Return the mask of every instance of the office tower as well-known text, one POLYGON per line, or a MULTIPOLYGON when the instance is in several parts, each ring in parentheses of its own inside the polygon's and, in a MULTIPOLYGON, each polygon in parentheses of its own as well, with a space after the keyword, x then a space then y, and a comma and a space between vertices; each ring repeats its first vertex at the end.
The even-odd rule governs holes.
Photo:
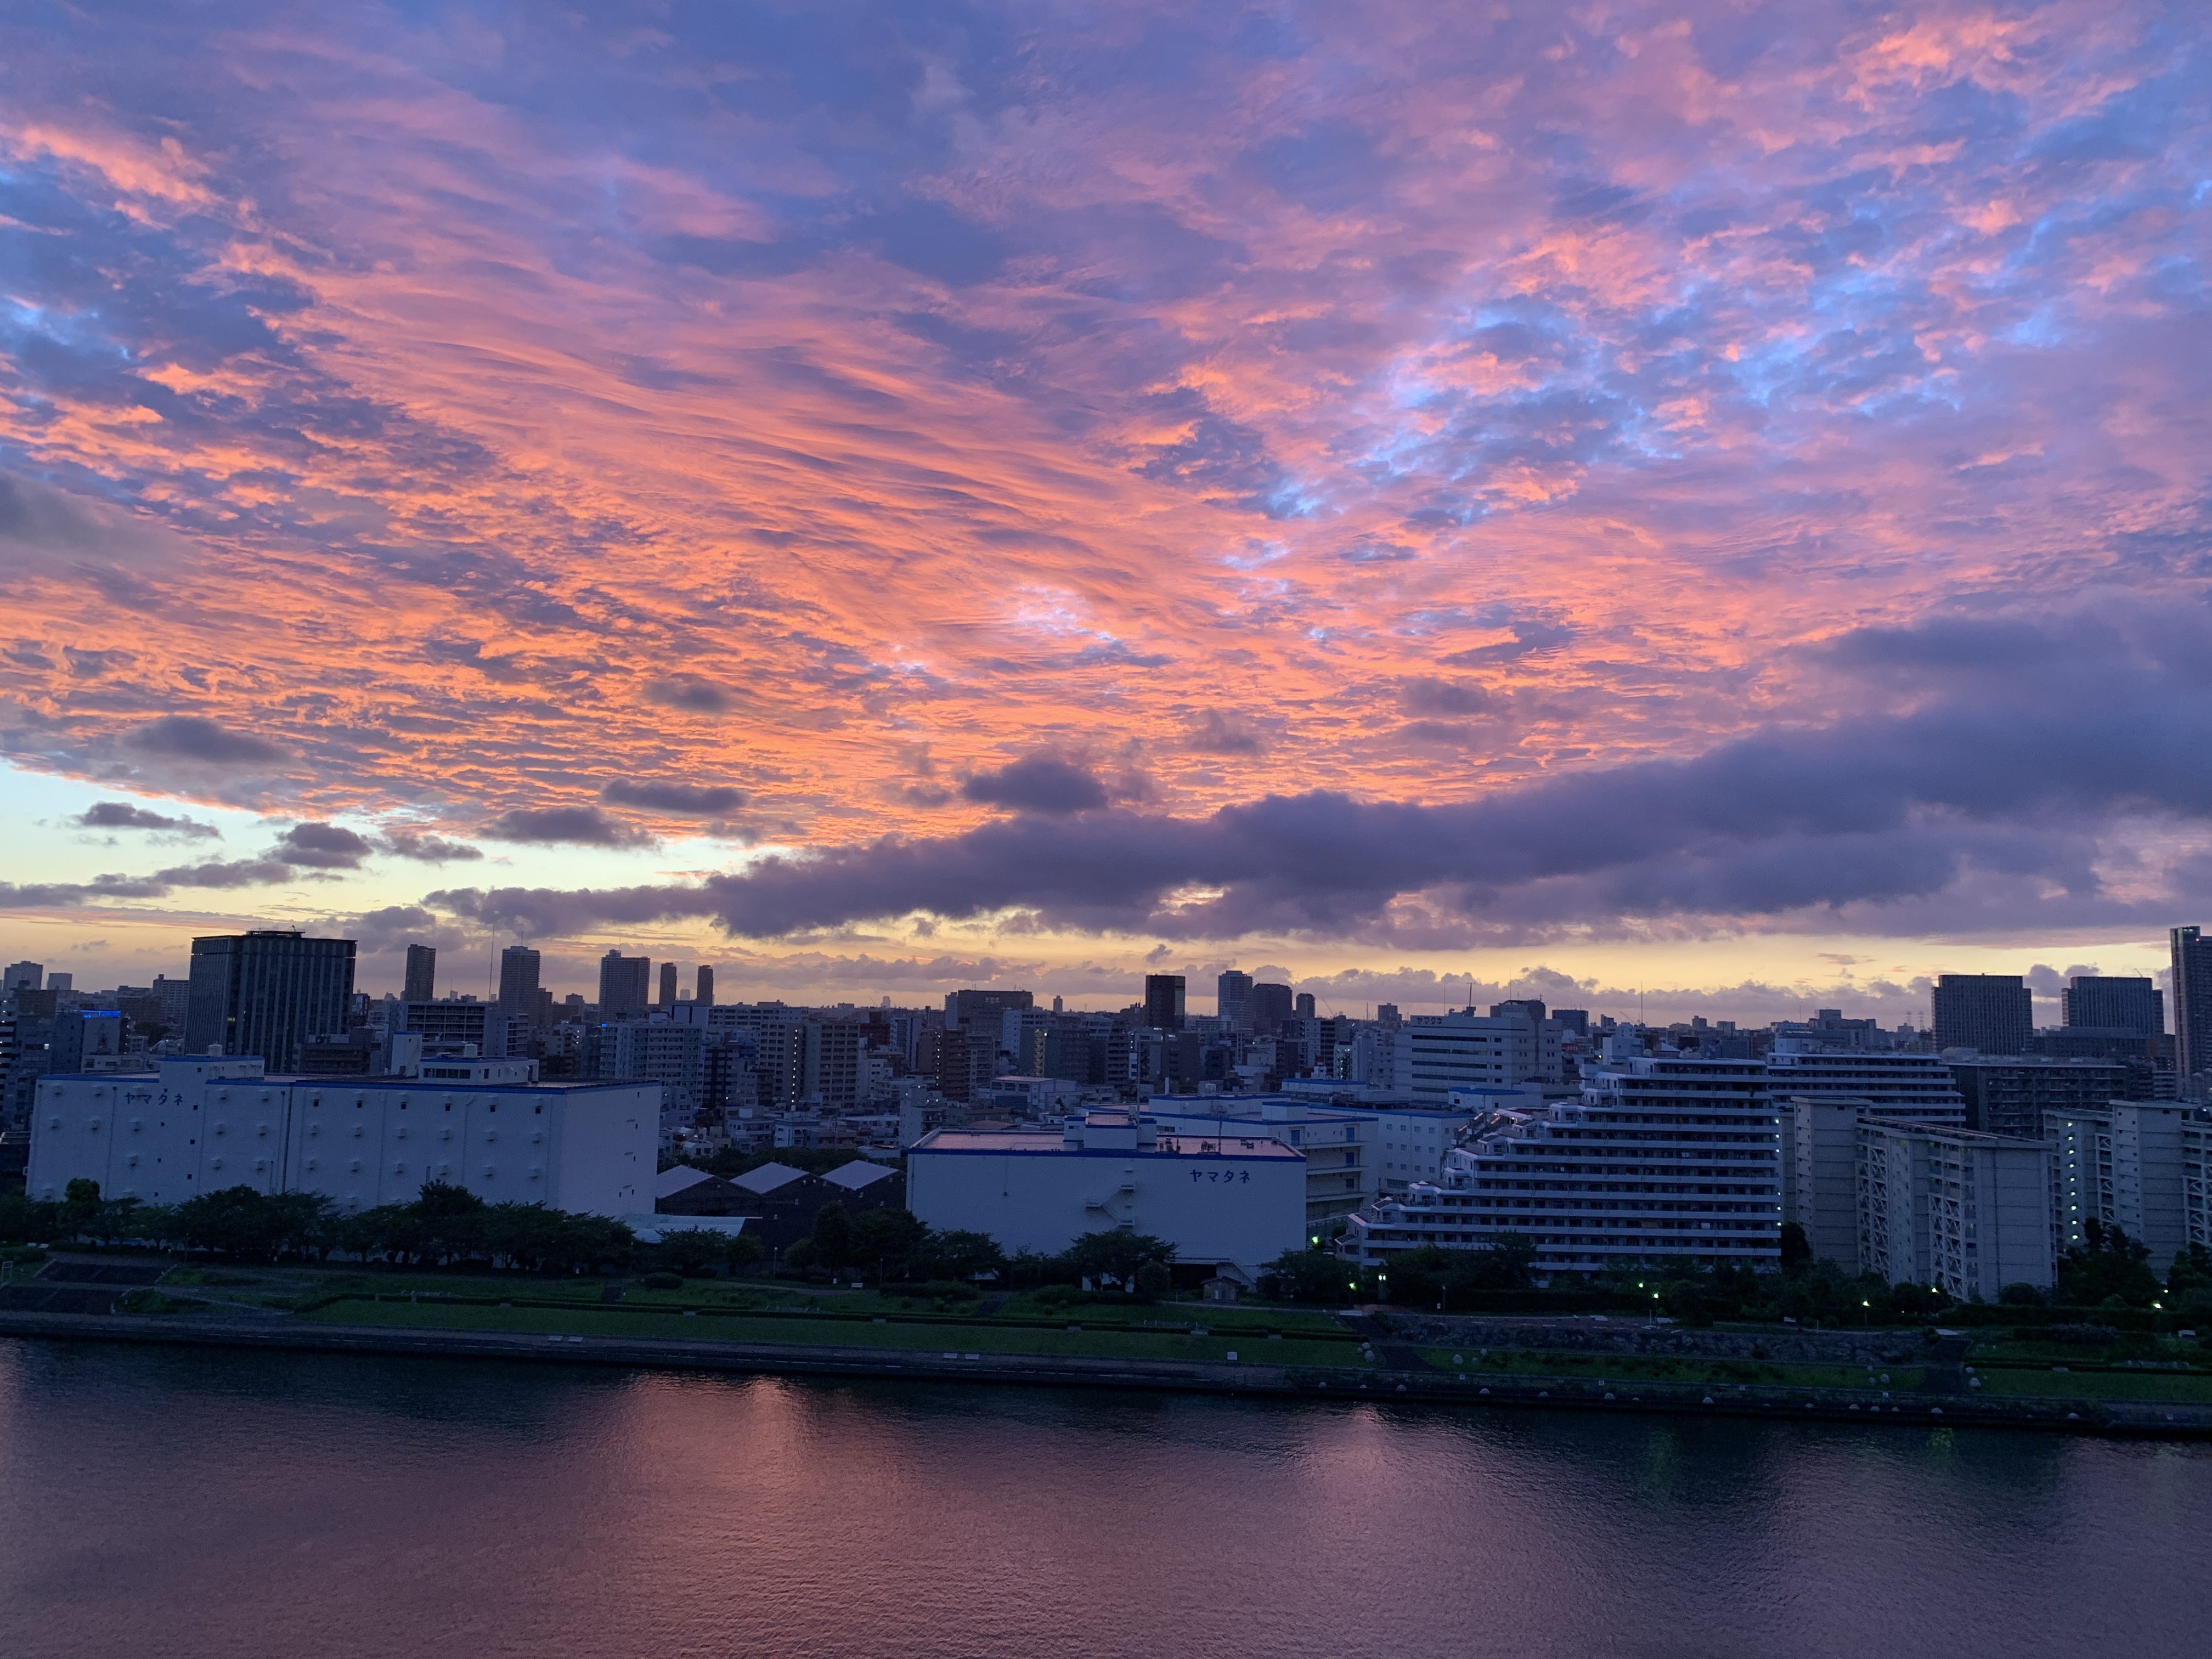
POLYGON ((678 965, 672 961, 660 964, 658 1002, 663 1007, 672 1007, 678 1000, 678 965))
POLYGON ((68 992, 74 989, 73 974, 70 972, 57 971, 48 975, 45 988, 58 992, 68 992))
POLYGON ((2198 926, 2172 928, 2170 937, 2173 999, 2172 1017, 2178 1073, 2188 1094, 2187 1079, 2212 1070, 2212 939, 2206 939, 2198 926))
POLYGON ((1149 1028, 1165 1030, 1180 1030, 1185 1023, 1185 977, 1179 975, 1147 975, 1145 980, 1145 1024, 1149 1028))
POLYGON ((696 980, 695 1003, 702 1006, 712 1006, 714 1002, 714 969, 709 965, 702 964, 696 969, 696 980))
POLYGON ((965 989, 948 994, 945 1003, 945 1017, 947 1026, 964 1028, 974 1021, 990 1027, 988 1040, 994 1048, 1003 1014, 1008 1010, 1034 1007, 1033 994, 1026 990, 1003 990, 965 989))
POLYGON ((407 949, 402 1001, 431 1001, 434 996, 435 963, 436 951, 434 947, 420 945, 410 945, 407 949))
POLYGON ((1401 1011, 1398 1005, 1389 1003, 1377 1005, 1376 1012, 1376 1023, 1385 1030, 1395 1030, 1400 1028, 1401 1022, 1401 1011))
POLYGON ((2061 994, 2063 1025, 2157 1035, 2165 1030, 2163 995, 2151 978, 2076 975, 2061 994))
POLYGON ((506 948, 501 956, 498 1001, 507 1014, 527 1014, 535 1021, 538 1013, 541 958, 538 951, 517 945, 506 948))
POLYGON ((1256 982, 1250 987, 1249 1003, 1252 1031, 1258 1036, 1278 1036, 1284 1023, 1292 1018, 1293 1002, 1291 989, 1288 985, 1256 982))
POLYGON ((356 945, 353 939, 307 938, 294 931, 259 930, 240 935, 196 938, 192 942, 191 986, 184 1042, 187 1053, 204 1054, 214 1048, 225 1056, 259 1056, 271 1075, 297 1071, 302 1042, 309 1036, 340 1033, 346 1030, 353 988, 356 945))
POLYGON ((23 961, 10 964, 5 969, 4 991, 9 994, 22 989, 36 991, 43 988, 44 971, 42 963, 23 961))
POLYGON ((1217 1013, 1231 1033, 1246 1034, 1251 1031, 1249 998, 1253 982, 1250 975, 1236 970, 1227 970, 1219 975, 1217 981, 1217 1013))
POLYGON ((599 1004, 601 1020, 614 1020, 641 1014, 647 1006, 652 968, 649 957, 626 957, 611 949, 601 959, 599 1004))
POLYGON ((2017 1055, 2028 1052, 2033 1027, 2031 994, 2019 975, 1947 974, 1939 975, 1933 999, 1936 1042, 1938 1048, 1971 1048, 1988 1055, 2017 1055))
POLYGON ((1317 1013, 1316 998, 1312 993, 1297 994, 1295 1001, 1295 1013, 1297 1018, 1309 1019, 1316 1018, 1317 1013))

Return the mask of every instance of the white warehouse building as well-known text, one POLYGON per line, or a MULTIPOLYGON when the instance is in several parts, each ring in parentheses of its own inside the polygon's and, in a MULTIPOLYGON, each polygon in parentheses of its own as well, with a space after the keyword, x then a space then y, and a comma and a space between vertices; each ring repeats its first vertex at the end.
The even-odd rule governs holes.
POLYGON ((158 1074, 102 1073, 41 1079, 37 1091, 26 1191, 33 1200, 59 1199, 73 1178, 96 1181, 104 1197, 171 1205, 226 1188, 323 1194, 347 1212, 414 1200, 427 1182, 447 1181, 492 1202, 542 1203, 563 1211, 617 1217, 653 1210, 660 1091, 659 1084, 539 1083, 526 1060, 425 1060, 414 1077, 265 1076, 258 1058, 192 1057, 162 1060, 158 1074))
POLYGON ((1305 1245, 1306 1159, 1297 1149, 1266 1135, 1164 1133, 1153 1120, 1122 1110, 1097 1110, 1054 1132, 940 1129, 924 1137, 907 1152, 907 1205, 918 1219, 933 1228, 987 1233, 1008 1252, 1058 1253, 1086 1233, 1117 1229, 1161 1237, 1176 1246, 1178 1261, 1233 1267, 1249 1278, 1285 1251, 1305 1245))

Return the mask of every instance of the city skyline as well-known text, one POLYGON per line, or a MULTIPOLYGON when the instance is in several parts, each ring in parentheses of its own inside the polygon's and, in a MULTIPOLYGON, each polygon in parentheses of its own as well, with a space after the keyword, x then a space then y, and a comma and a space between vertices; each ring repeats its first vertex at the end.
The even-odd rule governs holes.
POLYGON ((479 964, 527 944, 564 992, 607 950, 718 966, 722 998, 920 1002, 961 985, 1030 984, 1103 1006, 1152 973, 1270 969, 1339 1006, 1528 993, 1610 1010, 1771 1019, 1820 1005, 1923 1023, 1937 973, 2035 974, 2040 1016, 2075 969, 2166 976, 2167 927, 2201 915, 2208 867, 2204 356, 2206 48, 2182 7, 2139 3, 2021 8, 1623 8, 1562 18, 1375 9, 1353 20, 885 11, 876 27, 670 15, 654 27, 351 14, 0 24, 0 210, 11 228, 0 342, 0 526, 15 626, 0 648, 0 782, 12 802, 0 951, 116 983, 179 971, 192 936, 281 925, 360 939, 362 985, 396 987, 411 941, 479 964))

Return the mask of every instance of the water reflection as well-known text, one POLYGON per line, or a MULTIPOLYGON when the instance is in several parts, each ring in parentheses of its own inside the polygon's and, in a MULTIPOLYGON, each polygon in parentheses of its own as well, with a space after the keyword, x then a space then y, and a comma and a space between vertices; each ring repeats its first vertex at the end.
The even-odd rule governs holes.
POLYGON ((39 1654, 72 1655, 1752 1655, 2194 1654, 2191 1607, 2212 1503, 2212 1453, 2030 1436, 1391 1407, 1267 1406, 1171 1396, 753 1380, 443 1363, 0 1343, 0 1594, 39 1654))

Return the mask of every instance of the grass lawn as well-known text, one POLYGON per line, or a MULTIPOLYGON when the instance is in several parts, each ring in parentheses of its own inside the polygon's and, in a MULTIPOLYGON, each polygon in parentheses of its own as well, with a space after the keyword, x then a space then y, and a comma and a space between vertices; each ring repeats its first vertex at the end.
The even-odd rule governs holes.
POLYGON ((2170 1373, 2030 1370, 2007 1369, 1978 1369, 1983 1387, 1975 1392, 1986 1395, 2074 1398, 2136 1401, 2168 1401, 2193 1405, 2212 1405, 2212 1376, 2170 1373))
POLYGON ((1218 1333, 1200 1338, 1165 1332, 1028 1329, 1014 1327, 864 1322, 662 1311, 631 1304, 556 1308, 459 1306, 438 1303, 398 1303, 345 1299, 301 1316, 321 1322, 440 1328, 776 1344, 1174 1360, 1224 1360, 1232 1349, 1246 1362, 1304 1366, 1358 1364, 1356 1346, 1218 1333))
POLYGON ((1869 1373, 1861 1366, 1575 1352, 1474 1351, 1425 1349, 1425 1358, 1442 1370, 1500 1375, 1679 1382, 1706 1386, 1778 1385, 1830 1389, 1882 1389, 1901 1394, 1916 1389, 1923 1377, 1919 1368, 1893 1366, 1869 1373), (1464 1363, 1453 1364, 1455 1351, 1464 1363))

